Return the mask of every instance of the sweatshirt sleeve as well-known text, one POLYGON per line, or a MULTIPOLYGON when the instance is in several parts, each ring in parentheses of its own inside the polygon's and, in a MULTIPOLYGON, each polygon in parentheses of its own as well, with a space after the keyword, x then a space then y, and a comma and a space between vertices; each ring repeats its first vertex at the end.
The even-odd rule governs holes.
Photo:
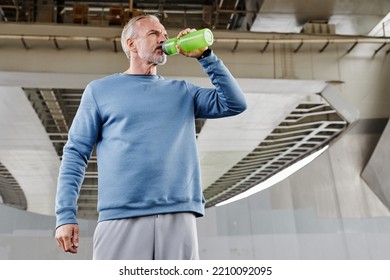
POLYGON ((245 97, 237 82, 230 72, 219 58, 211 51, 210 55, 199 60, 199 62, 210 79, 215 88, 203 88, 201 87, 193 88, 195 103, 195 118, 218 118, 236 115, 246 110, 247 106, 245 97))
POLYGON ((84 92, 78 109, 68 134, 68 140, 63 150, 63 154, 57 184, 57 190, 55 210, 56 210, 56 228, 64 224, 77 224, 77 201, 81 185, 83 181, 86 167, 100 130, 100 119, 98 110, 92 94, 91 88, 88 84, 84 92))

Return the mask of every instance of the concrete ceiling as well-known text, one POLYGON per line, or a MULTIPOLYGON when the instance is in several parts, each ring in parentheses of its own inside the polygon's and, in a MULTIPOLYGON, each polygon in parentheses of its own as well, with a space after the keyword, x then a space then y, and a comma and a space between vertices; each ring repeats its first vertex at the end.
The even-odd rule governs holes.
MULTIPOLYGON (((2 49, 0 71, 0 123, 2 130, 0 137, 0 161, 4 186, 12 183, 14 192, 0 192, 3 202, 22 208, 39 213, 53 215, 56 182, 62 147, 66 140, 66 133, 84 87, 90 81, 115 71, 121 71, 127 67, 123 57, 116 54, 115 44, 120 28, 64 26, 46 24, 38 25, 8 23, 0 25, 0 45, 2 49), (86 38, 98 38, 89 44, 86 38), (24 194, 26 200, 21 199, 20 193, 24 194), (77 71, 73 66, 79 62, 77 71)), ((250 109, 236 118, 208 121, 200 125, 198 137, 199 151, 202 167, 204 191, 210 207, 250 188, 295 162, 337 139, 355 123, 359 115, 357 110, 346 102, 336 88, 328 83, 342 83, 343 81, 294 80, 289 71, 284 72, 282 79, 253 78, 254 72, 242 65, 240 69, 231 69, 246 94, 250 109), (293 148, 283 150, 283 144, 293 148), (313 133, 310 137, 301 137, 308 134, 313 133), (272 148, 272 152, 264 148, 272 148)), ((274 39, 289 40, 296 37, 294 48, 298 51, 305 39, 321 39, 319 50, 329 38, 340 40, 354 39, 364 40, 390 11, 390 2, 386 0, 363 1, 359 0, 306 1, 301 0, 238 1, 239 5, 223 6, 235 1, 220 1, 211 5, 222 13, 224 9, 230 9, 230 20, 219 21, 215 34, 216 42, 213 48, 221 53, 239 50, 250 53, 269 50, 268 43, 274 39), (303 34, 306 24, 311 24, 310 33, 320 24, 320 34, 303 34), (244 6, 250 12, 240 14, 244 6)), ((80 217, 96 218, 97 170, 94 166, 87 174, 80 200, 80 217)), ((185 76, 181 75, 184 65, 177 57, 172 57, 162 72, 165 77, 185 78, 195 83, 207 86, 209 82, 195 64, 187 64, 185 76)), ((383 39, 367 50, 372 53, 387 43, 383 39)), ((386 34, 390 24, 385 23, 373 36, 386 34)), ((351 44, 343 45, 343 51, 347 53, 353 45, 353 40, 351 44)))
MULTIPOLYGON (((270 1, 265 0, 251 28, 252 32, 270 32, 293 33, 301 33, 305 23, 312 22, 324 22, 335 25, 337 34, 350 35, 367 35, 387 14, 390 10, 390 2, 386 0, 376 0, 372 1, 360 0, 329 0, 325 1, 317 0, 295 0, 291 1, 287 0, 278 0, 270 1)), ((387 30, 390 30, 390 25, 386 25, 387 30)))

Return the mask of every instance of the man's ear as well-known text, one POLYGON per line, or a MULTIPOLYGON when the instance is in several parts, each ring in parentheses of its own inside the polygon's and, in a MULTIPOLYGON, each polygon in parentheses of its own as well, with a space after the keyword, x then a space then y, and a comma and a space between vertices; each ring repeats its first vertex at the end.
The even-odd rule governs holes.
POLYGON ((130 38, 129 37, 126 41, 126 43, 130 51, 136 51, 136 48, 134 40, 130 38))

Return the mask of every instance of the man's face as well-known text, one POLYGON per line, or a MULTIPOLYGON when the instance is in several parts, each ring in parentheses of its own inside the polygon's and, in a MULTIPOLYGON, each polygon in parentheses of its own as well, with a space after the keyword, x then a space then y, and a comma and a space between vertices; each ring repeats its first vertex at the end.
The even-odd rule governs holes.
POLYGON ((135 43, 137 48, 138 56, 142 59, 148 62, 152 63, 156 65, 161 65, 166 63, 167 57, 165 53, 163 53, 161 46, 162 42, 169 38, 163 25, 157 21, 150 19, 143 19, 138 22, 137 38, 135 39, 135 43))

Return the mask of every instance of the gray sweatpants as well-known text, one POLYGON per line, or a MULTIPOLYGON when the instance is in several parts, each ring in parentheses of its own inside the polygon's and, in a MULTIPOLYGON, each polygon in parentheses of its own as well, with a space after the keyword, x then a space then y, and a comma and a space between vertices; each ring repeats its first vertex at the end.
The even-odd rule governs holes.
POLYGON ((170 214, 164 214, 124 219, 104 221, 98 223, 94 233, 93 244, 93 259, 98 260, 132 260, 182 260, 199 259, 198 250, 198 244, 196 224, 196 217, 191 213, 172 213, 170 214))

